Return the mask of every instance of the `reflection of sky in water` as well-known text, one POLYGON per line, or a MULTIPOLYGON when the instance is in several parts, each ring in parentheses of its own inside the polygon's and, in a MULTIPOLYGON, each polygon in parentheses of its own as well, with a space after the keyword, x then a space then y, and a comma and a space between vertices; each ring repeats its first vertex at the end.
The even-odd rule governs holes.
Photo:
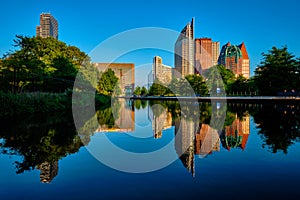
POLYGON ((139 110, 135 109, 135 124, 136 128, 139 127, 146 128, 144 129, 149 128, 151 128, 152 124, 151 123, 151 119, 148 118, 148 112, 146 107, 144 111, 142 108, 139 110))

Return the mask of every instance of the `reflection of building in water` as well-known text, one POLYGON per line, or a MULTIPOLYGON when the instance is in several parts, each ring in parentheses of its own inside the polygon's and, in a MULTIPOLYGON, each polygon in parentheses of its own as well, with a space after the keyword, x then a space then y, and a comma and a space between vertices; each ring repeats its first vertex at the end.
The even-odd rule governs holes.
POLYGON ((58 161, 56 161, 51 163, 49 162, 45 162, 39 165, 37 168, 40 169, 40 181, 44 183, 50 183, 53 179, 58 173, 58 161))
POLYGON ((195 142, 195 154, 197 155, 201 155, 206 156, 204 155, 210 154, 214 151, 220 151, 220 140, 219 135, 217 131, 206 124, 202 124, 200 128, 200 131, 196 133, 195 142))
POLYGON ((192 120, 187 120, 183 118, 175 120, 175 134, 176 132, 175 145, 176 152, 180 159, 183 164, 194 177, 195 173, 194 155, 200 155, 204 156, 210 154, 214 151, 220 151, 220 139, 219 135, 217 131, 206 124, 200 124, 192 120))
POLYGON ((154 138, 161 138, 162 136, 162 131, 166 129, 171 128, 172 124, 172 117, 171 113, 167 112, 163 112, 158 116, 153 115, 152 123, 152 127, 154 134, 154 138))
POLYGON ((189 146, 187 150, 179 157, 185 168, 187 168, 187 170, 191 173, 192 173, 193 176, 195 176, 195 169, 194 152, 194 146, 192 145, 190 146, 189 146))
POLYGON ((225 129, 222 134, 221 139, 223 147, 229 150, 231 149, 229 148, 236 148, 238 147, 243 149, 244 150, 246 146, 250 132, 250 117, 249 115, 244 117, 243 118, 242 120, 236 119, 234 121, 232 124, 232 125, 225 127, 225 129))
POLYGON ((198 124, 192 120, 188 120, 183 117, 182 118, 176 119, 175 122, 175 135, 176 133, 175 140, 175 148, 176 152, 183 164, 194 177, 194 140, 196 131, 199 124, 198 124))
POLYGON ((118 119, 112 119, 115 120, 114 126, 112 127, 107 126, 109 125, 103 125, 98 128, 95 132, 132 132, 134 131, 135 117, 134 112, 129 105, 127 105, 124 99, 119 99, 120 104, 120 108, 118 114, 114 113, 114 117, 118 115, 118 119))

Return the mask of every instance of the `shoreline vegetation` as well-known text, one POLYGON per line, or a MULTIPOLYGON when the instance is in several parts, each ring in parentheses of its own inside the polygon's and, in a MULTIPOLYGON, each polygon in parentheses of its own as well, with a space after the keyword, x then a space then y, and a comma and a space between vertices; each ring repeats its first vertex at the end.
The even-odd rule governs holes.
MULTIPOLYGON (((67 91, 63 93, 50 93, 42 92, 20 93, 16 94, 1 92, 0 90, 0 118, 12 117, 16 115, 44 114, 48 113, 54 113, 59 112, 64 113, 71 112, 72 106, 72 91, 67 91)), ((96 109, 97 109, 104 105, 109 103, 112 97, 100 94, 95 94, 95 105, 96 109)), ((80 102, 80 100, 74 103, 77 105, 86 105, 85 102, 80 102)))
POLYGON ((109 102, 112 95, 112 89, 118 85, 118 80, 113 71, 109 70, 103 73, 94 68, 89 56, 78 48, 70 45, 51 37, 44 38, 38 37, 29 37, 17 35, 15 40, 13 46, 17 47, 17 50, 8 52, 0 60, 0 118, 19 115, 60 112, 67 112, 71 111, 73 90, 81 94, 76 99, 75 104, 87 106, 86 100, 91 94, 86 95, 85 90, 94 91, 95 106, 100 107, 109 102), (108 78, 114 79, 106 84, 108 78), (74 90, 75 79, 77 83, 74 90))

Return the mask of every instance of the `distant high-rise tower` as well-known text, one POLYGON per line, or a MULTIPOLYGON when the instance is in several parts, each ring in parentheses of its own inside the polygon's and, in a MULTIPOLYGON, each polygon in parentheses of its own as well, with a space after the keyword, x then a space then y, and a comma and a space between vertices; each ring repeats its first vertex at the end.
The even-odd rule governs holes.
POLYGON ((155 56, 153 59, 153 70, 152 68, 153 79, 155 80, 157 79, 163 83, 167 84, 171 82, 172 78, 172 68, 169 66, 163 64, 162 62, 162 58, 158 56, 155 56))
POLYGON ((194 64, 194 58, 195 60, 194 51, 194 17, 191 22, 190 22, 184 27, 175 44, 175 68, 177 73, 180 73, 174 76, 178 77, 184 77, 188 75, 193 74, 195 73, 194 64))
POLYGON ((195 39, 195 65, 196 73, 198 73, 202 74, 203 71, 217 64, 219 53, 219 42, 213 42, 211 38, 202 38, 198 39, 195 39))
POLYGON ((250 60, 245 46, 244 42, 238 47, 241 49, 242 55, 242 59, 241 74, 243 74, 244 77, 249 78, 250 78, 250 60))
POLYGON ((41 14, 40 15, 40 26, 39 24, 36 28, 36 36, 41 36, 39 37, 45 38, 51 36, 57 39, 58 39, 58 23, 56 19, 49 13, 43 13, 41 14))
POLYGON ((246 48, 244 42, 240 45, 232 45, 228 42, 227 44, 223 46, 220 55, 218 63, 225 66, 228 69, 232 70, 232 71, 236 76, 241 75, 242 75, 246 78, 250 78, 250 62, 246 48))
POLYGON ((213 66, 214 66, 218 64, 218 60, 220 52, 220 42, 212 42, 212 58, 213 66))

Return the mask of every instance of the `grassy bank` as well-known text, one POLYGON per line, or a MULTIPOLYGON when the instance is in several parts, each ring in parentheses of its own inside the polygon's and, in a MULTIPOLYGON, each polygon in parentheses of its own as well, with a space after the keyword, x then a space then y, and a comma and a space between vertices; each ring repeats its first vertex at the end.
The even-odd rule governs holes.
MULTIPOLYGON (((39 113, 62 112, 67 112, 71 111, 72 105, 72 92, 58 93, 43 93, 39 92, 29 93, 22 93, 18 94, 6 93, 0 91, 0 117, 10 117, 16 115, 32 114, 39 113)), ((110 101, 110 97, 99 94, 95 95, 96 107, 100 106, 109 102, 110 101)))

